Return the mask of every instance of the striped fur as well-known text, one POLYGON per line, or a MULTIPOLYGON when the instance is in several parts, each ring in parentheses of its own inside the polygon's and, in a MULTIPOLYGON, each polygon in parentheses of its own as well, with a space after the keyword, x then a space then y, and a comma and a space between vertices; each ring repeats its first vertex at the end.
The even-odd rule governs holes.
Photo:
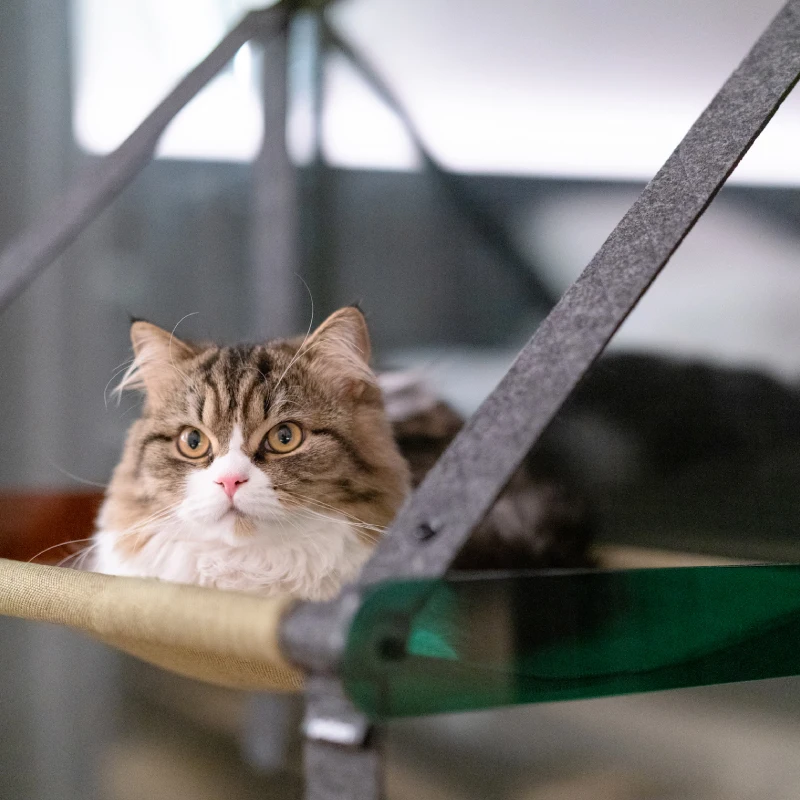
POLYGON ((229 347, 183 342, 155 326, 137 320, 132 326, 135 361, 122 380, 122 389, 139 388, 146 394, 142 417, 133 424, 98 518, 92 568, 107 573, 154 577, 264 593, 287 592, 312 600, 333 596, 343 581, 354 579, 377 537, 393 517, 408 490, 408 472, 386 419, 381 392, 368 365, 369 341, 363 317, 357 309, 345 308, 330 317, 308 338, 229 347), (268 429, 284 421, 294 421, 306 431, 302 445, 292 453, 278 456, 261 446, 268 429), (175 440, 186 425, 196 427, 208 436, 213 446, 209 456, 192 462, 179 453, 175 440), (218 482, 222 473, 234 469, 248 477, 231 500, 218 482))

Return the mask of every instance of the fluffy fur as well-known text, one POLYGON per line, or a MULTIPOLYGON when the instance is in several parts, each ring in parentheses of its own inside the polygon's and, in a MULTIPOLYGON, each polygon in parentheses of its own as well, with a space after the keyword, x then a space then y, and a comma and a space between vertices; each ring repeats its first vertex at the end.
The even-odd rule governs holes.
POLYGON ((145 391, 143 416, 133 424, 99 515, 91 556, 92 569, 111 574, 151 577, 268 594, 288 592, 305 599, 327 599, 358 574, 376 538, 395 514, 409 487, 408 469, 394 442, 376 379, 369 367, 369 340, 364 319, 356 308, 345 308, 330 317, 306 340, 281 340, 253 346, 223 347, 185 342, 147 322, 135 321, 130 332, 136 357, 119 388, 145 391), (305 432, 301 446, 289 453, 279 454, 266 445, 266 435, 274 427, 290 420, 305 432), (179 435, 187 426, 206 435, 212 444, 207 457, 187 458, 178 447, 179 435), (224 486, 234 476, 239 483, 230 497, 224 486))

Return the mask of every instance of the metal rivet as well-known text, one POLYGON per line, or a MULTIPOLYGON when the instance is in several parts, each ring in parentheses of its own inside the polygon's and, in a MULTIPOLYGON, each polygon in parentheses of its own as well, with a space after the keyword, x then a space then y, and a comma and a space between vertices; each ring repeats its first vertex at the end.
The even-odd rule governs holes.
POLYGON ((424 522, 419 524, 415 530, 416 536, 419 540, 424 541, 428 540, 436 536, 440 529, 440 525, 434 521, 429 522, 424 522))
POLYGON ((379 641, 377 647, 379 657, 385 661, 400 661, 404 659, 406 655, 405 642, 401 639, 394 636, 386 636, 379 641))

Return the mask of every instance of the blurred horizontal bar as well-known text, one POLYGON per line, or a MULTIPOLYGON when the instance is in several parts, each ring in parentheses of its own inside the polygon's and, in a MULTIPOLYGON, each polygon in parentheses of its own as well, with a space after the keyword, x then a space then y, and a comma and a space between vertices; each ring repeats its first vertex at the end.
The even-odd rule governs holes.
POLYGON ((800 565, 689 567, 619 571, 551 572, 392 582, 370 587, 350 631, 343 666, 344 685, 354 703, 373 717, 383 718, 489 708, 495 706, 589 698, 800 674, 800 565))

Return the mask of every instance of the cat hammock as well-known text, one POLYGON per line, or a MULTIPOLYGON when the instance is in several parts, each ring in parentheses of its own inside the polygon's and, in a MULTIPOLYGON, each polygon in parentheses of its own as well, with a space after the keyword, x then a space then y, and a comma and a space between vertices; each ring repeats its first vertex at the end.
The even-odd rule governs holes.
MULTIPOLYGON (((441 580, 459 549, 514 470, 699 217, 800 77, 800 0, 789 0, 583 272, 535 333, 503 380, 465 427, 399 515, 365 567, 359 582, 328 603, 299 603, 0 561, 0 614, 69 625, 159 665, 211 681, 251 688, 298 689, 303 672, 307 699, 306 734, 307 797, 317 800, 374 800, 381 795, 379 742, 372 720, 393 715, 549 699, 562 687, 561 697, 577 697, 799 673, 800 663, 792 651, 800 637, 800 574, 797 567, 735 567, 650 571, 644 581, 636 571, 500 576, 470 582, 441 580), (498 691, 480 695, 483 678, 495 674, 498 691), (704 626, 690 626, 691 609, 704 608, 704 626), (557 597, 573 598, 572 605, 547 605, 557 597), (709 614, 727 625, 708 625, 709 614), (591 675, 576 667, 591 664, 591 675)), ((167 123, 248 39, 283 35, 292 3, 249 14, 121 146, 74 186, 43 220, 12 243, 0 259, 0 309, 4 306, 85 227, 146 163, 167 123)))
POLYGON ((282 616, 292 605, 290 598, 267 598, 149 580, 113 577, 49 566, 0 559, 0 612, 11 616, 66 625, 147 661, 185 676, 233 688, 261 691, 296 691, 302 689, 302 674, 289 665, 277 641, 282 616))

